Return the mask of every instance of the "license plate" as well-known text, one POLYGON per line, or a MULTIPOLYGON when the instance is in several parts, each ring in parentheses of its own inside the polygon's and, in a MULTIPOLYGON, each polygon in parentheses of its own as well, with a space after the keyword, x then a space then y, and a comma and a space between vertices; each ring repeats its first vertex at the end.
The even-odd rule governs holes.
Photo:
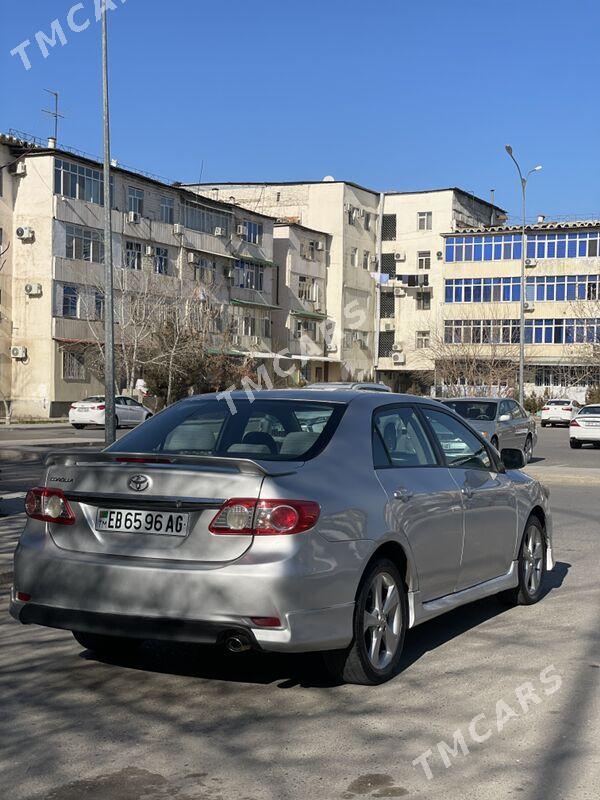
POLYGON ((96 529, 103 532, 124 533, 136 533, 185 537, 187 533, 189 515, 184 513, 162 512, 110 509, 98 509, 96 523, 96 529))
POLYGON ((600 421, 589 421, 591 422, 584 423, 582 424, 586 427, 588 426, 591 427, 596 427, 600 426, 600 421))

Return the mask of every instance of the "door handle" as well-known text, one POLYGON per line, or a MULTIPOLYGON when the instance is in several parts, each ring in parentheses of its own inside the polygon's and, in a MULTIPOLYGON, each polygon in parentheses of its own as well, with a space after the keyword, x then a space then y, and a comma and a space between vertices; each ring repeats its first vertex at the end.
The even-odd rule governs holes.
POLYGON ((464 497, 468 498, 472 498, 473 494, 473 489, 467 486, 463 486, 461 489, 461 493, 464 497))
POLYGON ((401 502, 406 502, 410 500, 413 496, 413 492, 403 487, 398 487, 393 493, 394 498, 403 501, 401 502))

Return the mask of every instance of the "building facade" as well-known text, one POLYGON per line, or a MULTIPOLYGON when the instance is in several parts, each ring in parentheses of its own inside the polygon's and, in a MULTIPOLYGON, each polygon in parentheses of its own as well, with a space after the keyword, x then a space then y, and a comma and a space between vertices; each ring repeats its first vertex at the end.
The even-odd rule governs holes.
MULTIPOLYGON (((296 368, 296 382, 319 382, 325 379, 325 365, 331 363, 331 357, 327 349, 333 325, 327 314, 327 295, 328 261, 331 237, 326 233, 310 229, 297 223, 277 222, 274 228, 274 259, 279 267, 279 293, 281 309, 274 313, 274 325, 273 338, 276 351, 288 353, 292 363, 296 368)), ((285 371, 290 368, 284 364, 285 371)))
POLYGON ((378 222, 380 201, 379 193, 356 184, 327 178, 319 182, 269 183, 228 183, 192 185, 190 189, 227 200, 278 218, 327 233, 330 238, 327 285, 327 311, 331 324, 327 345, 329 360, 324 362, 324 380, 352 379, 363 380, 373 378, 376 349, 375 320, 375 282, 370 274, 377 269, 378 222))
MULTIPOLYGON (((0 221, 3 243, 0 277, 0 335, 3 339, 0 360, 0 390, 10 404, 13 418, 46 417, 64 414, 72 401, 102 391, 103 385, 91 365, 90 354, 102 342, 104 297, 103 177, 101 163, 65 150, 4 136, 0 137, 0 161, 3 184, 0 200, 0 221)), ((116 332, 117 347, 124 335, 131 337, 138 322, 125 312, 124 296, 147 297, 146 315, 159 298, 182 298, 206 315, 215 346, 233 354, 272 361, 272 315, 277 309, 278 279, 273 257, 273 218, 191 192, 115 165, 112 170, 111 188, 116 332)), ((122 389, 124 376, 117 377, 122 389)))

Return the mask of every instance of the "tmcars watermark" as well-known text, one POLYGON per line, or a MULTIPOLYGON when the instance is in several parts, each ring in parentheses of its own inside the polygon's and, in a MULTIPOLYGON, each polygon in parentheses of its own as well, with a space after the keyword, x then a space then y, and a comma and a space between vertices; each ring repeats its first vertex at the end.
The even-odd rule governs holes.
MULTIPOLYGON (((469 744, 480 744, 490 739, 495 733, 499 733, 514 719, 528 714, 532 706, 543 703, 543 695, 550 696, 559 690, 562 684, 562 679, 552 664, 541 671, 539 675, 541 690, 537 691, 533 682, 527 681, 515 688, 515 696, 519 711, 503 699, 496 701, 494 713, 489 717, 484 713, 480 713, 473 717, 466 727, 466 732, 461 727, 455 730, 452 737, 452 744, 442 740, 435 745, 435 749, 445 769, 452 766, 453 762, 461 753, 464 757, 470 753, 469 744)), ((435 757, 434 749, 429 748, 411 762, 415 768, 422 768, 427 780, 431 780, 434 776, 431 762, 435 757)))
MULTIPOLYGON (((309 334, 303 333, 299 340, 300 355, 292 355, 287 348, 278 352, 273 359, 273 373, 281 378, 290 377, 296 370, 295 364, 285 370, 281 361, 299 360, 303 363, 323 355, 323 348, 327 349, 331 345, 335 326, 332 321, 325 320, 316 326, 316 331, 322 338, 324 345, 320 346, 309 334)), ((255 393, 263 389, 274 389, 274 383, 265 365, 261 364, 256 371, 256 381, 247 376, 241 379, 241 388, 245 393, 249 402, 253 402, 255 398, 255 393)), ((359 305, 358 300, 354 300, 345 306, 343 311, 344 327, 351 325, 353 329, 359 330, 365 323, 368 315, 359 305)), ((232 415, 236 414, 237 410, 232 394, 238 388, 234 385, 216 395, 217 400, 225 400, 232 415)), ((350 372, 350 366, 342 363, 344 371, 350 372)))
MULTIPOLYGON (((79 33, 90 27, 92 20, 92 13, 96 22, 100 21, 105 12, 115 10, 121 5, 125 4, 128 0, 92 0, 88 0, 87 6, 82 2, 75 3, 67 13, 64 23, 58 18, 54 19, 50 24, 50 33, 39 30, 33 35, 43 59, 48 58, 51 48, 55 47, 59 42, 62 47, 66 45, 68 40, 65 29, 74 33, 79 33)), ((9 51, 11 56, 19 55, 23 66, 27 71, 33 67, 27 50, 32 44, 31 39, 26 39, 9 51)))

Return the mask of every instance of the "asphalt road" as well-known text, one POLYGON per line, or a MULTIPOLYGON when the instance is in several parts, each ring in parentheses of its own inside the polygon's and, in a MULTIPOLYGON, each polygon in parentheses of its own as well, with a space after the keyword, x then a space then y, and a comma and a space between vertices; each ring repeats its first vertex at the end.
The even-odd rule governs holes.
MULTIPOLYGON (((104 663, 79 647, 68 633, 18 625, 5 614, 11 551, 22 522, 20 496, 3 503, 8 516, 0 520, 0 570, 1 574, 0 651, 0 788, 14 800, 230 800, 295 800, 374 797, 548 800, 596 800, 600 794, 599 732, 600 618, 598 488, 586 482, 590 467, 600 467, 600 451, 570 451, 565 430, 542 430, 535 468, 585 467, 578 483, 551 485, 557 565, 547 582, 545 598, 535 606, 507 609, 492 597, 420 626, 408 634, 403 672, 389 684, 374 688, 332 685, 325 677, 317 656, 231 656, 206 648, 147 644, 135 659, 104 663), (432 775, 428 780, 422 765, 426 761, 432 775), (457 756, 448 752, 458 742, 457 756)), ((2 465, 1 479, 13 489, 38 480, 39 464, 24 461, 2 465), (11 470, 21 470, 12 483, 11 470)))

